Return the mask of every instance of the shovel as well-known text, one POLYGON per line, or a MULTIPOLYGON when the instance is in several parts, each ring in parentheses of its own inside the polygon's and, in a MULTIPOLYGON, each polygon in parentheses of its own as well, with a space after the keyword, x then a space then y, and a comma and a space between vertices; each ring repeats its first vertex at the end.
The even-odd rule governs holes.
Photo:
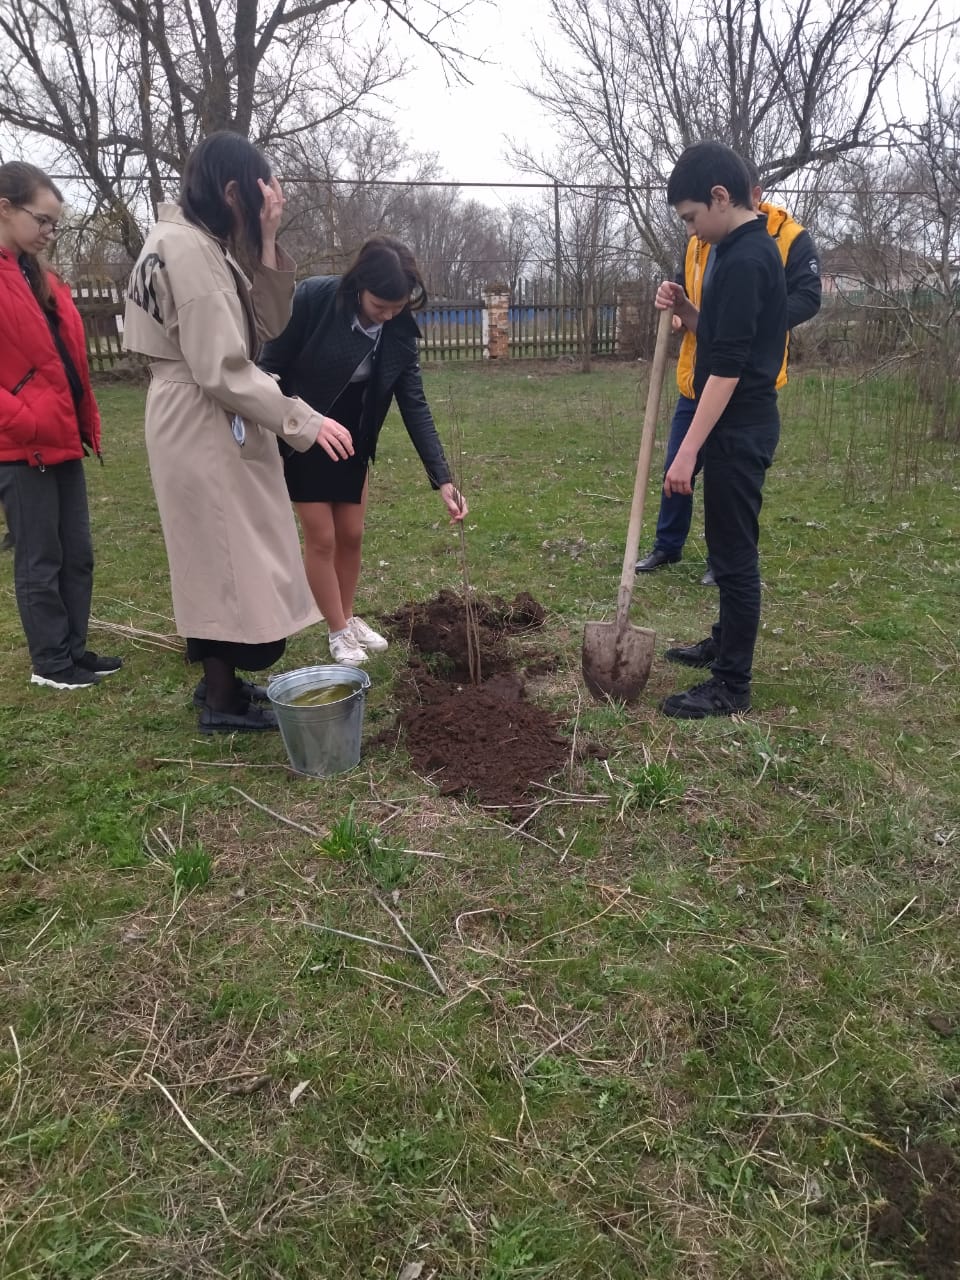
POLYGON ((582 653, 582 672, 588 688, 597 699, 613 698, 626 702, 635 701, 648 681, 653 657, 656 634, 654 630, 629 625, 629 613, 636 574, 635 568, 657 420, 666 365, 673 312, 665 310, 660 315, 654 354, 651 365, 640 449, 615 618, 615 622, 589 622, 585 624, 582 653))

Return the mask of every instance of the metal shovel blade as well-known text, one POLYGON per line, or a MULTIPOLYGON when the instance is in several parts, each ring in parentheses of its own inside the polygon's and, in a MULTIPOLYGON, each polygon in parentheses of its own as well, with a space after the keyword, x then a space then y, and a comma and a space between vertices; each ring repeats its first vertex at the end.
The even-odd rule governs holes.
POLYGON ((596 698, 608 697, 628 702, 636 700, 649 678, 656 639, 654 630, 630 625, 628 620, 635 579, 635 567, 656 426, 666 365, 671 325, 670 311, 662 311, 660 317, 654 354, 651 365, 641 440, 618 596, 615 622, 589 622, 585 625, 582 652, 582 670, 587 687, 596 698))
POLYGON ((589 622, 585 624, 582 652, 582 672, 588 688, 595 697, 602 698, 608 697, 629 703, 636 701, 648 681, 654 654, 656 633, 651 629, 628 625, 620 630, 615 622, 589 622))

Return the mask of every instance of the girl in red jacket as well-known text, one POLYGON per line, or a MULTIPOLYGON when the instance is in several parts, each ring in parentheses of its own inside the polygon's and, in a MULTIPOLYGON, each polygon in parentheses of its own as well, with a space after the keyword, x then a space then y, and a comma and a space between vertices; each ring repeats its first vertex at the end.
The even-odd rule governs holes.
POLYGON ((87 687, 120 668, 122 660, 93 654, 86 645, 92 589, 93 557, 82 458, 90 450, 100 456, 100 419, 90 383, 84 328, 67 285, 49 271, 39 257, 56 233, 63 203, 59 190, 40 169, 22 162, 0 164, 0 498, 14 543, 14 578, 17 603, 33 665, 32 683, 63 690, 87 687))

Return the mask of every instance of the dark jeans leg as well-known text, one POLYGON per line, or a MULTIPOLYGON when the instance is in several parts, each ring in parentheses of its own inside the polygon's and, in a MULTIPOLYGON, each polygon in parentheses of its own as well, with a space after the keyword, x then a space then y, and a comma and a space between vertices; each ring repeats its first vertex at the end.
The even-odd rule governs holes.
POLYGON ((71 658, 75 661, 86 652, 89 620, 92 602, 94 559, 85 476, 82 462, 78 461, 57 465, 60 497, 60 539, 62 550, 62 564, 59 581, 61 597, 66 611, 71 658))
POLYGON ((712 674, 738 692, 748 692, 752 676, 752 662, 760 618, 761 598, 758 546, 763 483, 779 438, 779 424, 760 428, 727 428, 713 431, 704 446, 704 510, 708 553, 719 591, 719 619, 712 631, 719 655, 712 665, 712 674))
POLYGON ((50 466, 44 469, 0 463, 0 496, 14 540, 14 581, 18 607, 35 673, 49 675, 67 669, 85 650, 92 592, 93 556, 83 465, 79 460, 50 466))
MULTIPOLYGON (((673 494, 669 499, 662 491, 654 544, 654 548, 672 555, 681 553, 688 535, 692 519, 693 503, 692 495, 673 494)), ((697 402, 684 396, 679 396, 675 409, 666 446, 664 473, 668 470, 678 451, 693 418, 697 402)))

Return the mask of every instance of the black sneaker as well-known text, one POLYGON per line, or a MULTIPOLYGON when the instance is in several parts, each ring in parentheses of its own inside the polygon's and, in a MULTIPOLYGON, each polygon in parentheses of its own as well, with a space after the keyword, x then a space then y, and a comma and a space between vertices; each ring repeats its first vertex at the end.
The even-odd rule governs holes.
POLYGON ((681 560, 681 553, 671 553, 655 548, 650 553, 636 562, 635 573, 645 573, 652 572, 666 565, 676 563, 681 560))
POLYGON ((750 693, 738 693, 729 688, 723 680, 711 679, 686 691, 669 696, 661 705, 661 711, 669 717, 683 719, 702 719, 714 716, 725 716, 745 713, 750 710, 750 693))
POLYGON ((712 637, 707 638, 693 645, 676 647, 665 650, 664 658, 668 661, 694 668, 708 668, 718 655, 717 647, 712 637))
POLYGON ((716 579, 712 568, 708 563, 705 572, 700 580, 700 585, 705 586, 716 586, 716 579))
POLYGON ((97 673, 75 664, 58 672, 49 674, 41 674, 34 672, 31 676, 31 683, 60 690, 72 690, 90 687, 101 682, 101 676, 97 673))
POLYGON ((120 657, 102 656, 88 650, 76 661, 76 666, 100 676, 110 675, 120 670, 123 665, 123 661, 120 657))
POLYGON ((277 729, 278 725, 275 714, 269 709, 250 703, 245 711, 238 714, 216 711, 204 705, 199 717, 199 728, 202 733, 264 732, 277 729))
MULTIPOLYGON (((266 688, 238 679, 237 684, 238 692, 252 703, 268 705, 269 699, 266 688)), ((206 704, 207 682, 203 677, 195 687, 192 700, 195 707, 202 710, 206 704)))

